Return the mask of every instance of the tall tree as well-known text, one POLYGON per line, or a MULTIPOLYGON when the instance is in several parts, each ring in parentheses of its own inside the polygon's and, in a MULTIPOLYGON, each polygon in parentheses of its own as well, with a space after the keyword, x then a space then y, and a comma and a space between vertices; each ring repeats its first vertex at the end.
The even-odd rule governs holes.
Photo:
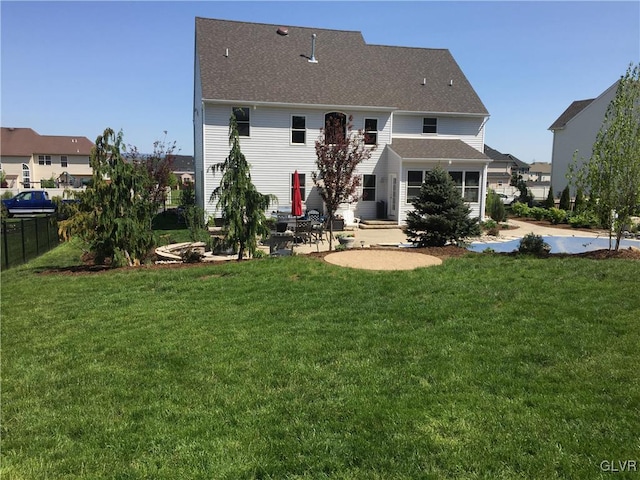
POLYGON ((89 251, 94 254, 96 263, 103 263, 110 258, 112 266, 137 265, 143 261, 155 243, 151 227, 151 218, 155 212, 154 205, 149 196, 150 185, 153 181, 146 172, 129 162, 125 162, 122 155, 122 131, 117 134, 108 127, 102 135, 98 136, 91 153, 90 161, 93 172, 91 185, 79 195, 78 211, 70 218, 60 223, 60 229, 65 237, 77 235, 87 243, 89 251))
POLYGON ((562 191, 559 203, 559 208, 563 210, 568 211, 571 209, 571 205, 570 188, 568 184, 562 191))
POLYGON ((603 123, 594 143, 590 159, 577 169, 577 151, 574 155, 574 166, 570 173, 578 187, 582 187, 588 193, 591 205, 601 222, 609 231, 609 249, 618 249, 625 225, 629 223, 631 216, 637 213, 640 202, 640 64, 636 65, 631 64, 618 84, 615 97, 608 106, 603 123), (612 245, 615 234, 615 247, 612 245))
POLYGON ((332 250, 333 238, 333 218, 341 203, 351 203, 357 199, 357 192, 360 185, 360 176, 355 174, 358 165, 370 158, 372 151, 377 147, 365 144, 363 130, 353 131, 352 119, 350 115, 346 128, 339 118, 334 117, 328 120, 319 137, 315 143, 317 171, 312 173, 312 178, 325 205, 329 220, 329 249, 332 250))
POLYGON ((217 200, 217 207, 221 211, 225 236, 225 244, 237 251, 239 261, 247 251, 251 256, 255 255, 258 243, 257 237, 261 235, 269 235, 269 230, 266 220, 265 212, 274 197, 270 195, 264 195, 257 191, 251 180, 250 167, 244 155, 241 151, 236 116, 232 113, 229 123, 229 143, 231 147, 229 155, 224 161, 211 167, 212 173, 220 172, 221 176, 220 184, 212 193, 210 199, 211 203, 217 200))
POLYGON ((457 244, 470 235, 477 233, 478 229, 478 219, 469 217, 470 209, 464 202, 460 192, 448 172, 438 165, 432 170, 426 173, 419 195, 411 201, 415 209, 407 213, 407 227, 406 231, 408 239, 419 247, 432 246, 443 246, 448 242, 457 244))

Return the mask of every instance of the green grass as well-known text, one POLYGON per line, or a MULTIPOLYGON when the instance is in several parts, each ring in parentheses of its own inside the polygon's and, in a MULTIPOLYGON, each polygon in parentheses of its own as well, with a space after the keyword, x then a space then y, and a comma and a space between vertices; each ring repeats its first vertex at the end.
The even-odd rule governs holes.
MULTIPOLYGON (((127 269, 82 275, 42 274, 50 266, 74 264, 78 250, 67 243, 28 264, 2 273, 2 458, 0 473, 3 479, 139 479, 311 479, 610 478, 600 467, 602 460, 640 460, 640 334, 638 261, 515 257, 480 255, 448 260, 441 266, 407 272, 380 272, 343 269, 305 256, 175 269, 127 269)), ((618 473, 615 478, 637 478, 639 473, 618 473)))

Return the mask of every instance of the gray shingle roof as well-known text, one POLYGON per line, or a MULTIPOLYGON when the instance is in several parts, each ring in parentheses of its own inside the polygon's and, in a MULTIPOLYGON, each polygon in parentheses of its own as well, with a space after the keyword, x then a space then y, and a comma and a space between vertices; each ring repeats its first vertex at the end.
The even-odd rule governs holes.
POLYGON ((450 159, 473 160, 482 160, 487 161, 491 160, 487 156, 460 140, 456 139, 394 139, 389 148, 404 159, 450 159))
POLYGON ((549 128, 549 130, 561 129, 573 118, 585 108, 592 103, 596 99, 588 99, 584 100, 574 101, 558 118, 549 128))
POLYGON ((484 153, 490 158, 494 161, 499 162, 504 162, 508 164, 514 165, 519 168, 529 168, 529 164, 522 161, 513 155, 509 153, 502 153, 492 148, 485 144, 484 149, 484 153))
POLYGON ((297 104, 347 106, 380 106, 409 111, 426 112, 489 114, 448 50, 370 45, 366 44, 360 32, 300 27, 288 27, 288 36, 278 35, 278 25, 250 23, 211 19, 196 18, 196 45, 200 68, 203 98, 210 100, 229 100, 297 104), (317 34, 315 56, 318 63, 309 63, 312 34, 317 34))

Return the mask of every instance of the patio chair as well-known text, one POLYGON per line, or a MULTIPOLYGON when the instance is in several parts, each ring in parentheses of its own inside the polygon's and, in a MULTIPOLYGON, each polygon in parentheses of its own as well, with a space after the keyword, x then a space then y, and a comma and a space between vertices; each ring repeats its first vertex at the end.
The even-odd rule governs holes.
POLYGON ((312 234, 312 222, 309 220, 298 220, 296 224, 296 239, 299 239, 301 242, 306 244, 310 241, 312 234))
POLYGON ((343 214, 344 224, 345 228, 357 229, 359 228, 360 218, 356 217, 355 218, 354 212, 350 210, 347 210, 343 212, 343 214))

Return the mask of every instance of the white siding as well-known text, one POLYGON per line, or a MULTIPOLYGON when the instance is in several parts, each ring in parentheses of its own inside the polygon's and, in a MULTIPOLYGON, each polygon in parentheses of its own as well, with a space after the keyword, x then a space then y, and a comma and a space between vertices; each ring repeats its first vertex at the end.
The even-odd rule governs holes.
MULTIPOLYGON (((274 194, 277 198, 277 203, 271 207, 290 206, 290 176, 296 170, 305 175, 306 200, 308 208, 321 208, 321 201, 313 189, 312 172, 316 170, 315 142, 320 134, 320 129, 324 123, 325 110, 256 107, 250 109, 250 137, 240 137, 241 149, 251 167, 252 180, 258 190, 264 194, 274 194), (291 144, 291 115, 306 116, 306 144, 291 144)), ((204 206, 210 215, 215 214, 215 205, 209 202, 210 195, 219 182, 219 175, 215 177, 208 169, 214 164, 224 161, 230 150, 228 142, 228 124, 232 106, 208 104, 205 109, 204 142, 204 206)), ((372 158, 358 168, 358 174, 376 174, 378 183, 387 170, 379 161, 385 143, 390 140, 390 122, 388 113, 343 112, 348 115, 353 115, 353 124, 355 129, 361 129, 365 118, 378 118, 379 133, 378 137, 379 147, 373 151, 372 158)), ((375 202, 359 202, 355 214, 370 219, 375 216, 375 202)))
POLYGON ((202 101, 202 95, 201 80, 199 64, 199 57, 196 53, 195 57, 194 78, 194 112, 193 116, 194 138, 194 164, 195 184, 196 202, 201 208, 205 208, 205 200, 204 195, 205 185, 204 170, 203 132, 204 126, 204 107, 202 101))
POLYGON ((578 166, 582 164, 591 157, 593 144, 601 127, 608 106, 615 96, 617 86, 617 82, 607 90, 567 123, 564 129, 554 131, 552 157, 552 174, 551 178, 553 190, 556 194, 562 191, 569 182, 566 176, 573 161, 573 153, 577 150, 578 166))
POLYGON ((484 147, 484 117, 457 117, 437 116, 438 120, 438 130, 437 134, 422 134, 423 118, 430 116, 426 114, 414 115, 416 114, 395 114, 393 121, 393 138, 445 138, 449 139, 454 138, 460 139, 474 148, 482 152, 484 147))

